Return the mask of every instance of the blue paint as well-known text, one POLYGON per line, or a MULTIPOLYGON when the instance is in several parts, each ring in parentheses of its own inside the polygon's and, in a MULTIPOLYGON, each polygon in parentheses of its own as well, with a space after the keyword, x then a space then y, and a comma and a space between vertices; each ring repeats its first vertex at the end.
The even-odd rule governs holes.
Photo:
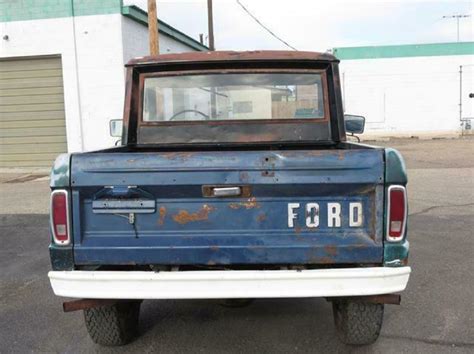
POLYGON ((408 181, 407 176, 406 168, 404 160, 400 152, 395 149, 391 148, 385 148, 386 173, 385 180, 387 184, 397 184, 406 185, 408 181))
POLYGON ((176 153, 87 153, 73 156, 71 177, 74 245, 74 259, 76 264, 319 264, 327 263, 352 264, 383 263, 383 209, 384 157, 382 149, 355 149, 349 150, 306 151, 243 151, 176 153), (92 204, 106 185, 120 190, 133 185, 156 199, 156 212, 135 215, 135 227, 129 223, 128 215, 98 214, 93 211, 92 204), (203 196, 202 185, 251 185, 252 198, 208 198, 203 196), (304 205, 310 202, 320 203, 320 226, 315 229, 306 228, 304 205), (329 228, 327 218, 327 202, 339 202, 342 207, 342 224, 340 228, 329 228), (349 227, 349 202, 362 202, 365 218, 362 227, 349 227), (288 227, 287 203, 301 203, 294 229, 288 227))
POLYGON ((394 243, 390 243, 386 242, 384 248, 384 264, 387 266, 397 267, 398 266, 403 266, 408 258, 409 254, 409 243, 406 239, 401 242, 394 243))
MULTIPOLYGON (((385 151, 385 180, 386 184, 385 195, 387 195, 389 186, 394 184, 406 186, 408 181, 406 166, 403 157, 398 150, 391 148, 387 148, 385 151)), ((384 264, 392 266, 403 266, 408 257, 409 251, 409 242, 406 240, 408 232, 408 219, 406 222, 405 232, 400 242, 385 242, 384 249, 384 264)), ((388 205, 388 198, 385 198, 384 210, 385 209, 384 215, 387 215, 388 205)), ((387 230, 386 223, 384 226, 384 235, 386 235, 387 230)))
POLYGON ((50 187, 55 188, 68 187, 70 183, 70 164, 71 154, 60 154, 56 159, 50 174, 50 187))

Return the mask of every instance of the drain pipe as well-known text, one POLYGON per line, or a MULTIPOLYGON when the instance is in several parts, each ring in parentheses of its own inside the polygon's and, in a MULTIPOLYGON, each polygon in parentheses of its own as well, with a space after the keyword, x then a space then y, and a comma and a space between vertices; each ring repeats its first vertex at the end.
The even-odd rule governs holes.
POLYGON ((80 149, 82 153, 84 150, 84 134, 82 116, 82 107, 81 92, 79 74, 78 56, 77 47, 76 31, 75 18, 74 4, 74 0, 69 1, 71 5, 72 25, 73 37, 74 49, 75 71, 76 72, 77 92, 78 105, 79 121, 80 143, 80 149))

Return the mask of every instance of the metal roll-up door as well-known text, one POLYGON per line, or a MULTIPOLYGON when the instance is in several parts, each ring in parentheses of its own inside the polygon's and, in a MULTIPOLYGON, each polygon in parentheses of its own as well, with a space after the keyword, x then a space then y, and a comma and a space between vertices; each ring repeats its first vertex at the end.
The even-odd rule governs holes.
POLYGON ((27 57, 29 58, 0 59, 0 168, 16 167, 21 168, 34 168, 51 167, 53 162, 57 155, 67 151, 63 87, 61 57, 27 57))

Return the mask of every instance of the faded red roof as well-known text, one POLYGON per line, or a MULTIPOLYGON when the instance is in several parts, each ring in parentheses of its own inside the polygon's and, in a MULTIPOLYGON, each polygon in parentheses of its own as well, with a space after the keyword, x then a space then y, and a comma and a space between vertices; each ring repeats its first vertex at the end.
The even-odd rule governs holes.
POLYGON ((169 54, 163 54, 155 56, 149 56, 136 58, 129 61, 127 66, 140 65, 150 65, 158 63, 171 62, 199 62, 222 61, 257 61, 264 60, 287 61, 297 60, 310 61, 338 61, 338 59, 331 54, 327 53, 300 51, 270 51, 262 50, 260 51, 224 51, 192 52, 169 54))

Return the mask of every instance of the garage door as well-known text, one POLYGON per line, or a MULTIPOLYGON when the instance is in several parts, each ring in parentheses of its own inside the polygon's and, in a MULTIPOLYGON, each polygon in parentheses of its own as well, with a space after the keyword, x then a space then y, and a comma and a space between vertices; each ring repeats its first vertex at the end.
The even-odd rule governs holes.
POLYGON ((26 168, 51 167, 56 155, 67 151, 61 59, 57 57, 29 57, 18 59, 0 59, 0 167, 13 167, 26 168))

